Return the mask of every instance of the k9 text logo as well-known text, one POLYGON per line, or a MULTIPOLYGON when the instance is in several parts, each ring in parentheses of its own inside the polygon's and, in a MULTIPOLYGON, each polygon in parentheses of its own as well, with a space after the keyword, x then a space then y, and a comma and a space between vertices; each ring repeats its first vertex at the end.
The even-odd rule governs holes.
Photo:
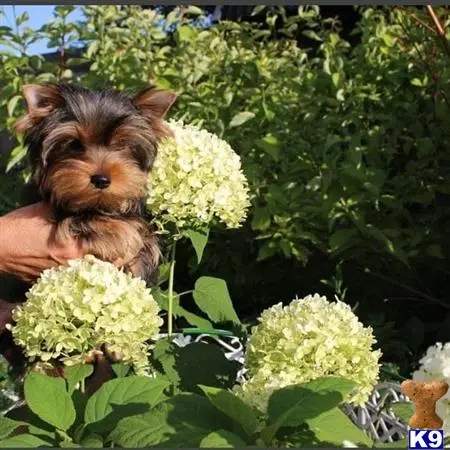
POLYGON ((408 436, 408 449, 444 449, 444 437, 443 430, 432 430, 414 429, 410 429, 408 436))

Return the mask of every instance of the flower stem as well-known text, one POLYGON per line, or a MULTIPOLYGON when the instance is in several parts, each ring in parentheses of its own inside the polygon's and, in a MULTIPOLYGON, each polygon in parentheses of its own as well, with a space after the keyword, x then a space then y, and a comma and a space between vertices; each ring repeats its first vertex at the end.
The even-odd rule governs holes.
POLYGON ((171 252, 170 263, 169 279, 168 298, 168 334, 169 338, 172 334, 173 326, 173 295, 174 273, 175 266, 176 246, 176 240, 173 241, 171 252))
POLYGON ((177 294, 178 297, 182 297, 181 296, 189 294, 194 292, 194 290, 188 290, 177 294))
POLYGON ((55 429, 56 433, 59 437, 63 439, 63 441, 69 442, 73 442, 72 438, 65 432, 63 430, 57 429, 56 430, 55 429))

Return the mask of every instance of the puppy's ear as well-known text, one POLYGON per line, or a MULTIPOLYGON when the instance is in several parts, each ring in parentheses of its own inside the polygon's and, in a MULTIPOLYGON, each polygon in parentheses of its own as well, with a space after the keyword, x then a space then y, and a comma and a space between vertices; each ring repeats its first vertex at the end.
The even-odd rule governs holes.
POLYGON ((42 120, 47 115, 56 108, 63 106, 64 102, 60 89, 55 85, 42 85, 30 84, 23 87, 23 93, 27 106, 27 114, 18 120, 15 125, 15 130, 18 132, 25 132, 30 128, 34 126, 42 120))
POLYGON ((42 85, 30 84, 24 86, 23 89, 24 96, 27 103, 29 113, 33 113, 41 109, 50 110, 62 106, 63 100, 60 90, 57 85, 42 85))
POLYGON ((137 95, 133 100, 134 105, 140 110, 143 115, 150 116, 159 119, 163 119, 175 101, 177 96, 174 92, 158 90, 153 87, 150 87, 137 95))

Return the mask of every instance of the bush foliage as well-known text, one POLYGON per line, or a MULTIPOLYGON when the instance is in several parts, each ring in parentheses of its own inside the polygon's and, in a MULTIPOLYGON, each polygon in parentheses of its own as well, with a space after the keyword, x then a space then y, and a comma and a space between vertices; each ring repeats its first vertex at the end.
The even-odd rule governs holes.
MULTIPOLYGON (((251 216, 243 231, 236 234, 213 232, 200 270, 229 279, 237 308, 250 316, 269 304, 319 289, 333 293, 360 308, 360 313, 374 326, 385 354, 402 364, 424 346, 424 336, 432 342, 449 337, 444 312, 448 312, 449 209, 445 202, 450 193, 448 140, 450 136, 448 87, 450 81, 447 36, 440 36, 424 10, 413 8, 362 8, 355 32, 360 36, 355 46, 343 39, 339 22, 321 18, 318 6, 299 6, 297 14, 288 16, 282 7, 258 7, 255 11, 264 17, 264 23, 222 22, 208 28, 196 26, 201 10, 195 7, 176 8, 165 16, 155 9, 109 6, 83 6, 85 20, 74 24, 68 19, 72 6, 58 6, 53 20, 36 33, 27 27, 26 14, 16 18, 15 28, 0 27, 0 87, 0 127, 8 129, 23 110, 21 88, 25 83, 63 80, 80 82, 88 86, 136 90, 151 83, 174 90, 180 95, 172 116, 201 126, 225 138, 240 155, 254 196, 251 216), (50 38, 50 47, 61 49, 55 60, 29 55, 28 46, 42 37, 50 38), (298 31, 310 42, 317 42, 312 49, 305 47, 298 31), (430 313, 423 313, 423 304, 428 304, 430 313)), ((10 175, 2 177, 0 192, 1 213, 13 208, 18 200, 11 197, 11 180, 27 179, 25 152, 19 141, 4 164, 10 175)), ((436 9, 437 18, 445 25, 445 9, 436 9)), ((185 249, 184 258, 194 258, 190 249, 185 249)))

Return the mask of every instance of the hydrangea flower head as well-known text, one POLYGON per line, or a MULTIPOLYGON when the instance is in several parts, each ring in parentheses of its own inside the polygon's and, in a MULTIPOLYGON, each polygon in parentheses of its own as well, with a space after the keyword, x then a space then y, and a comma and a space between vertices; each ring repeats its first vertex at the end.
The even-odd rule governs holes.
POLYGON ((152 213, 164 222, 173 222, 178 227, 200 228, 208 225, 212 222, 222 222, 229 228, 238 228, 246 216, 249 205, 249 191, 247 181, 242 171, 240 158, 226 142, 215 135, 192 125, 184 125, 179 122, 169 121, 168 125, 174 133, 174 137, 164 139, 158 147, 158 155, 149 178, 147 204, 152 213))
POLYGON ((247 371, 247 381, 236 388, 236 393, 245 401, 254 406, 262 412, 266 412, 268 399, 274 391, 287 386, 307 382, 323 376, 337 376, 346 378, 355 382, 358 386, 345 401, 359 405, 365 404, 378 379, 380 351, 371 349, 375 341, 371 328, 364 327, 347 304, 340 301, 328 302, 326 298, 317 294, 301 299, 295 299, 286 307, 280 303, 264 311, 259 319, 259 324, 253 328, 247 346, 245 358, 245 367, 247 371))
MULTIPOLYGON (((445 380, 450 386, 450 343, 437 343, 434 345, 429 347, 425 355, 419 361, 420 365, 419 369, 413 373, 413 380, 422 381, 445 380)), ((444 422, 443 428, 446 435, 450 435, 450 391, 444 396, 436 402, 436 412, 444 422)))
POLYGON ((146 341, 156 336, 163 321, 158 315, 159 307, 142 279, 134 277, 116 268, 113 264, 101 261, 92 256, 87 256, 82 259, 70 261, 68 266, 49 269, 43 272, 40 279, 32 287, 27 294, 27 301, 13 311, 13 319, 17 325, 10 327, 15 343, 23 348, 25 354, 31 362, 43 362, 57 360, 69 365, 83 362, 105 343, 110 351, 120 354, 123 362, 132 364, 137 373, 146 373, 148 369, 148 354, 149 347, 146 341))

